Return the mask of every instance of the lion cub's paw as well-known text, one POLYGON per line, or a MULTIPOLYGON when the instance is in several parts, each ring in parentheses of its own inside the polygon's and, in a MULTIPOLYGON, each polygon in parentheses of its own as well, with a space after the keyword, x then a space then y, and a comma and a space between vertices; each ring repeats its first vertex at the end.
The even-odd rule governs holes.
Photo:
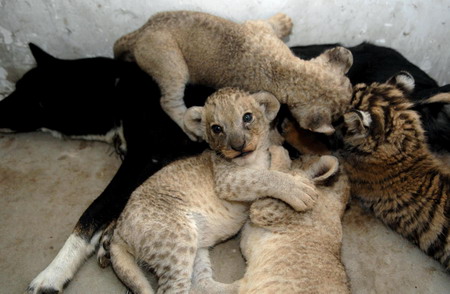
POLYGON ((291 33, 293 27, 293 23, 291 18, 285 14, 281 13, 279 13, 269 18, 269 22, 272 26, 276 34, 279 38, 283 38, 287 36, 291 33))
POLYGON ((289 204, 297 211, 305 211, 311 209, 314 205, 319 195, 314 183, 307 177, 302 174, 295 174, 294 176, 296 185, 296 189, 292 191, 294 197, 293 201, 289 204))
POLYGON ((269 147, 269 151, 271 156, 271 160, 270 169, 273 170, 277 170, 281 171, 285 170, 289 170, 291 166, 291 159, 290 159, 288 151, 283 147, 281 146, 273 145, 269 147))

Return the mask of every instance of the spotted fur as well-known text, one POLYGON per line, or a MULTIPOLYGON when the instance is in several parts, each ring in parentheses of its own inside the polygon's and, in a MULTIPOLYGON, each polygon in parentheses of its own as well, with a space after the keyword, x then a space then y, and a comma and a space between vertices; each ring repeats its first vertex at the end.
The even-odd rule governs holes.
POLYGON ((348 278, 341 260, 342 228, 341 220, 350 194, 350 190, 347 178, 340 168, 336 157, 327 155, 322 157, 314 156, 304 156, 292 162, 292 167, 303 172, 314 181, 319 192, 319 198, 313 209, 307 212, 297 213, 284 203, 276 199, 268 198, 255 201, 250 207, 250 220, 246 224, 242 232, 241 245, 242 252, 247 261, 247 268, 244 278, 240 281, 239 294, 305 293, 350 293, 348 278))
POLYGON ((411 109, 411 104, 406 97, 412 89, 414 80, 407 72, 401 72, 385 83, 361 84, 355 85, 352 100, 352 109, 344 115, 343 139, 344 147, 340 153, 350 180, 352 194, 360 198, 363 205, 373 211, 375 215, 391 228, 419 246, 423 251, 440 262, 448 269, 450 268, 449 218, 450 214, 450 174, 448 168, 442 165, 428 149, 418 114, 411 109))
POLYGON ((303 211, 312 206, 317 196, 313 183, 306 177, 299 175, 288 175, 278 171, 269 169, 271 164, 271 155, 284 149, 280 146, 271 146, 274 138, 270 124, 279 110, 279 103, 273 95, 263 92, 251 95, 243 91, 228 88, 219 91, 209 97, 204 107, 193 107, 188 110, 185 117, 185 124, 188 129, 204 138, 212 148, 197 156, 179 160, 163 168, 142 184, 132 195, 117 223, 110 245, 111 262, 118 277, 135 293, 145 294, 154 292, 137 263, 152 268, 158 277, 158 293, 188 293, 191 287, 191 277, 198 292, 211 293, 233 292, 235 285, 227 285, 211 281, 213 276, 193 268, 208 269, 207 248, 236 234, 247 219, 248 203, 261 197, 270 196, 283 200, 296 210, 303 211), (211 287, 202 290, 202 284, 211 287))
POLYGON ((191 138, 196 138, 183 127, 183 116, 186 110, 183 98, 184 87, 188 83, 207 85, 217 88, 228 87, 237 87, 252 92, 263 90, 272 93, 282 104, 287 104, 293 115, 303 128, 323 133, 331 133, 335 130, 331 125, 332 121, 343 114, 343 106, 347 105, 351 95, 351 84, 345 75, 354 60, 349 50, 342 47, 336 47, 309 61, 305 61, 295 56, 281 39, 288 36, 293 26, 292 21, 287 15, 279 13, 266 20, 253 20, 240 24, 206 13, 190 11, 171 11, 155 14, 140 28, 118 39, 113 47, 115 57, 134 60, 141 68, 155 79, 161 89, 161 105, 164 110, 191 138))

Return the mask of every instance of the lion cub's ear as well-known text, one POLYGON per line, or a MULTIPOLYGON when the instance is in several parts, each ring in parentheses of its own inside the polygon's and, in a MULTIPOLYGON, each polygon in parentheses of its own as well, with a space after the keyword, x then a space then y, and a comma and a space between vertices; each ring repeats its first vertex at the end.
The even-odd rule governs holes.
POLYGON ((323 63, 328 64, 333 69, 337 72, 341 74, 346 74, 352 65, 353 63, 353 56, 350 50, 339 46, 334 48, 326 50, 326 51, 313 60, 323 63))
POLYGON ((312 164, 306 171, 315 184, 319 185, 324 184, 332 177, 338 173, 339 169, 339 163, 337 158, 333 156, 328 155, 320 156, 320 159, 312 164))
POLYGON ((277 98, 269 92, 262 91, 251 95, 264 109, 265 114, 268 120, 271 121, 275 118, 280 108, 280 104, 277 98))
POLYGON ((185 130, 199 138, 205 139, 204 128, 202 121, 203 114, 204 110, 204 107, 195 106, 193 107, 188 108, 184 115, 184 122, 185 130))

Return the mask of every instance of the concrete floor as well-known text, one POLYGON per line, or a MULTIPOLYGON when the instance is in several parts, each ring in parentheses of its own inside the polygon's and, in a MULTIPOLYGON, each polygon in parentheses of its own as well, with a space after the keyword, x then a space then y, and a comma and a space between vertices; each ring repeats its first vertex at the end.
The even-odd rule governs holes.
MULTIPOLYGON (((101 193, 121 163, 111 147, 102 143, 79 141, 63 141, 41 133, 31 133, 16 135, 0 135, 0 284, 0 293, 22 293, 33 278, 50 263, 71 232, 80 215, 93 199, 101 193)), ((343 259, 351 281, 353 293, 430 293, 437 294, 450 292, 450 275, 437 263, 401 237, 385 227, 381 223, 352 203, 344 218, 343 259)), ((124 293, 125 289, 117 279, 110 268, 102 269, 97 266, 95 258, 90 258, 64 292, 68 294, 124 293)), ((213 248, 212 258, 218 281, 230 282, 242 276, 246 267, 240 255, 237 240, 232 240, 213 248)))

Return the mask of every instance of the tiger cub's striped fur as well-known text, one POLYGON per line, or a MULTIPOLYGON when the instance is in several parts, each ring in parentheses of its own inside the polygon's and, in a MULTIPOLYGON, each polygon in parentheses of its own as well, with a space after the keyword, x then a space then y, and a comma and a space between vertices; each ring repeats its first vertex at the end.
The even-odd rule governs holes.
POLYGON ((384 84, 374 83, 370 85, 361 84, 355 85, 352 100, 352 109, 344 115, 343 139, 344 147, 340 152, 351 183, 352 194, 360 198, 363 205, 368 208, 387 225, 417 245, 425 252, 439 261, 449 270, 450 266, 450 240, 449 236, 450 216, 450 170, 441 164, 428 149, 418 114, 410 109, 412 105, 405 96, 414 88, 414 81, 407 72, 401 72, 384 84))

